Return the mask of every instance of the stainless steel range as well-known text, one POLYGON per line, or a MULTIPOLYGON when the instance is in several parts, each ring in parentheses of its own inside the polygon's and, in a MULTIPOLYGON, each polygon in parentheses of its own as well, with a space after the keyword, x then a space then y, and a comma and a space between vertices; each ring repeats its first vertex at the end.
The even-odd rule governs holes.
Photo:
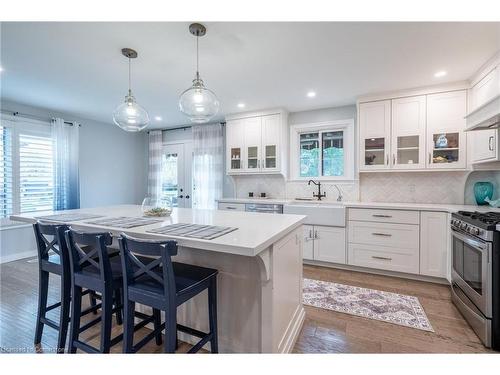
POLYGON ((497 225, 500 226, 500 213, 496 212, 481 213, 475 212, 460 211, 452 215, 451 225, 452 241, 452 271, 451 275, 452 281, 452 300, 485 345, 496 350, 500 350, 500 233, 497 229, 497 225))

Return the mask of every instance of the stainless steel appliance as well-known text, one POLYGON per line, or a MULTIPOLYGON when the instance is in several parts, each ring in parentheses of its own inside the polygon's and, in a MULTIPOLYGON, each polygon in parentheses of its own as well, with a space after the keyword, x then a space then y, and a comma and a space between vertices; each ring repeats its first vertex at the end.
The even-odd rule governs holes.
POLYGON ((485 213, 461 211, 453 214, 451 222, 452 244, 452 270, 451 274, 452 284, 451 289, 452 299, 454 303, 485 345, 496 350, 500 350, 500 233, 497 229, 497 225, 500 225, 500 213, 485 213))
POLYGON ((245 211, 248 212, 274 213, 281 214, 283 213, 283 205, 279 204, 275 204, 255 203, 248 203, 246 204, 245 205, 245 211))

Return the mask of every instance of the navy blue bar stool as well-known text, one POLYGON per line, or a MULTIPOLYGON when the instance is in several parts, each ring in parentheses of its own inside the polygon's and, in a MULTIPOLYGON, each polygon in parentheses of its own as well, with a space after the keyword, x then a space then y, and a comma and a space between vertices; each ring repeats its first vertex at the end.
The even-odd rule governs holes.
POLYGON ((146 343, 158 334, 157 328, 137 344, 133 344, 133 334, 135 303, 140 303, 165 312, 165 322, 160 325, 160 330, 165 329, 165 343, 164 352, 169 353, 174 353, 177 346, 177 330, 200 338, 199 342, 190 349, 188 353, 194 353, 198 351, 209 341, 212 353, 218 353, 217 330, 217 270, 176 262, 172 262, 171 257, 177 254, 178 247, 176 241, 152 241, 133 238, 123 234, 119 239, 120 252, 123 272, 124 318, 124 329, 123 352, 128 353, 135 352, 146 343), (206 289, 208 290, 209 318, 209 332, 205 333, 192 328, 177 324, 177 307, 199 294, 206 289))
MULTIPOLYGON (((70 335, 68 352, 74 353, 79 349, 89 353, 109 353, 111 347, 122 340, 123 333, 111 339, 112 321, 112 314, 117 312, 117 323, 121 325, 121 316, 122 302, 121 291, 123 284, 120 257, 109 257, 109 247, 112 243, 112 237, 110 233, 85 233, 69 228, 65 233, 66 242, 69 250, 71 277, 71 288, 73 299, 71 314, 70 335), (95 319, 81 326, 81 312, 82 292, 83 288, 100 293, 101 299, 101 315, 95 319), (79 339, 79 334, 100 322, 101 323, 100 342, 100 348, 95 348, 79 339)), ((144 319, 133 328, 137 330, 151 322, 159 326, 160 322, 159 314, 150 316, 139 313, 135 316, 144 319)))
MULTIPOLYGON (((71 289, 69 256, 69 252, 64 239, 64 232, 68 227, 64 225, 38 222, 33 225, 37 247, 38 256, 39 276, 38 306, 34 341, 35 347, 39 348, 41 342, 44 326, 46 325, 58 331, 57 350, 58 353, 64 353, 64 350, 70 317, 71 289), (51 273, 60 276, 60 301, 51 305, 47 305, 48 297, 49 277, 51 273), (60 307, 60 313, 59 322, 56 322, 46 317, 47 312, 57 308, 60 307)), ((91 307, 82 312, 84 314, 91 312, 95 312, 101 306, 96 303, 97 296, 87 290, 83 294, 89 294, 91 307)))

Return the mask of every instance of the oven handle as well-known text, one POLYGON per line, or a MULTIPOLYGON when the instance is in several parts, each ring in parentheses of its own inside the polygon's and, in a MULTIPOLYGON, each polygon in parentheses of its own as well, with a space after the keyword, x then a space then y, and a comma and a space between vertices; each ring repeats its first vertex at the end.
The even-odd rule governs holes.
POLYGON ((452 227, 452 235, 456 237, 471 246, 477 249, 482 250, 487 250, 488 245, 484 242, 472 239, 460 233, 454 229, 452 227))

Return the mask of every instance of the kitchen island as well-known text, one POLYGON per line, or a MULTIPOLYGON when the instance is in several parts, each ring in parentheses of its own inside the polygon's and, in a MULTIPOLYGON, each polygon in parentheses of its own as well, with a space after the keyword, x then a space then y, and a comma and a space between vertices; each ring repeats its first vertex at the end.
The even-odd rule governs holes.
MULTIPOLYGON (((123 233, 137 237, 153 239, 174 239, 178 241, 179 251, 174 261, 218 269, 218 318, 219 352, 224 353, 283 353, 290 352, 300 331, 305 315, 302 303, 302 226, 305 216, 295 215, 276 215, 260 213, 236 212, 175 208, 169 217, 161 218, 155 223, 130 228, 94 223, 98 220, 120 217, 137 218, 142 216, 141 206, 133 205, 115 206, 63 211, 48 211, 10 216, 12 220, 33 223, 40 217, 62 214, 81 214, 99 216, 99 218, 83 219, 66 217, 64 222, 78 229, 90 231, 106 230, 116 235, 123 233), (149 232, 159 228, 178 223, 232 227, 237 229, 214 239, 204 239, 149 232)), ((178 323, 204 331, 208 330, 207 296, 205 291, 178 308, 178 323)), ((181 340, 192 342, 190 337, 179 334, 181 340)))

